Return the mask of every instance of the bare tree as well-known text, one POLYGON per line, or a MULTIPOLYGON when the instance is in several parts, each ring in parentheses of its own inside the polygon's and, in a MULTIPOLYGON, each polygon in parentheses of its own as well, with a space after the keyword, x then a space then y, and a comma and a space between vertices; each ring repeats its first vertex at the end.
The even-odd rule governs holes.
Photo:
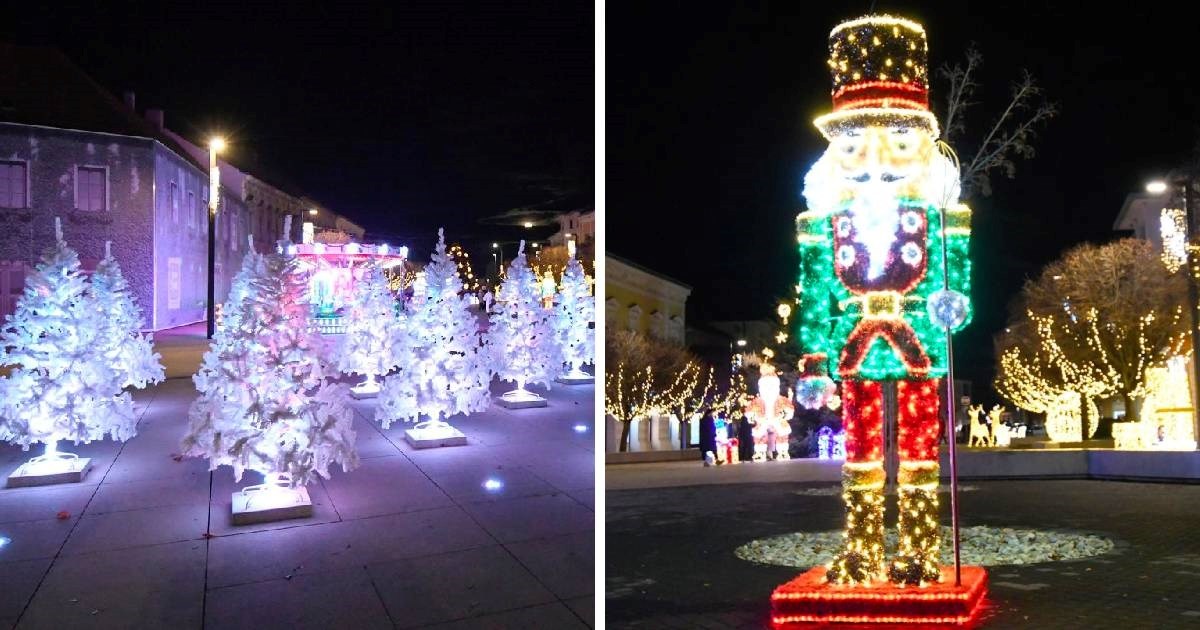
POLYGON ((707 409, 711 408, 719 401, 720 395, 714 377, 714 369, 710 366, 705 370, 704 366, 697 362, 690 362, 678 374, 675 380, 664 395, 663 408, 676 417, 680 425, 680 448, 687 448, 690 422, 707 409))
POLYGON ((1033 145, 1038 128, 1058 113, 1057 104, 1045 100, 1042 89, 1028 70, 1022 71, 1022 78, 1011 85, 1011 97, 1003 111, 986 132, 975 138, 968 138, 967 110, 980 103, 975 98, 980 85, 976 79, 976 73, 984 58, 972 43, 965 53, 965 63, 945 64, 938 69, 937 74, 946 84, 946 102, 944 116, 943 140, 950 146, 971 147, 972 151, 959 156, 962 182, 962 198, 967 199, 977 192, 989 197, 992 192, 990 175, 998 169, 1010 180, 1016 175, 1016 162, 1019 158, 1030 159, 1036 154, 1033 145))
POLYGON ((622 453, 628 450, 631 424, 634 420, 665 410, 673 395, 672 388, 678 386, 679 375, 690 369, 697 361, 682 347, 651 339, 633 331, 606 331, 605 348, 606 369, 604 377, 605 395, 605 411, 623 424, 619 448, 622 453))
POLYGON ((1185 270, 1168 271, 1151 244, 1139 239, 1124 239, 1104 245, 1083 244, 1070 250, 1061 259, 1048 265, 1039 277, 1026 283, 1018 300, 1025 313, 1009 324, 1002 338, 1001 364, 996 387, 1017 405, 1022 403, 1015 391, 1057 388, 1086 395, 1121 395, 1129 420, 1137 420, 1139 402, 1144 395, 1146 370, 1182 352, 1187 341, 1187 327, 1185 270), (1004 357, 1020 356, 1019 366, 1004 357))

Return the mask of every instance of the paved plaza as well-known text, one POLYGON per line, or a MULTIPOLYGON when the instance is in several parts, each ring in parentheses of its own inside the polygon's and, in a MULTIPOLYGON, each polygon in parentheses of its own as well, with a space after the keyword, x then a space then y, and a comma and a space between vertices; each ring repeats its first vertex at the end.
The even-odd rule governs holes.
MULTIPOLYGON (((751 563, 734 556, 734 550, 748 541, 792 532, 839 530, 842 525, 841 500, 821 463, 795 461, 706 468, 698 463, 607 466, 606 478, 618 480, 622 489, 606 491, 606 621, 609 628, 762 628, 769 622, 769 596, 773 588, 802 572, 796 569, 751 563), (784 471, 791 471, 792 481, 779 480, 784 471), (697 482, 684 484, 688 475, 697 482)), ((960 495, 963 524, 1070 530, 1106 536, 1115 542, 1114 552, 1084 560, 988 568, 991 585, 988 606, 980 622, 987 628, 1200 628, 1200 485, 1081 480, 1037 480, 1003 481, 971 480, 971 490, 960 495)), ((895 522, 895 497, 888 498, 888 524, 895 522)), ((943 494, 942 523, 949 524, 948 495, 943 494)))
MULTIPOLYGON (((488 412, 452 420, 469 438, 470 446, 414 451, 403 439, 403 423, 382 431, 373 418, 374 401, 354 402, 360 469, 308 485, 315 511, 312 518, 236 527, 230 524, 231 491, 260 480, 254 472, 237 485, 228 466, 211 473, 206 460, 178 458, 188 406, 196 394, 189 378, 176 378, 135 394, 140 416, 139 435, 124 444, 107 441, 63 449, 93 458, 95 467, 82 484, 0 490, 0 535, 9 541, 0 548, 0 627, 35 628, 587 628, 593 624, 594 562, 594 460, 593 385, 555 386, 546 408, 511 411, 494 406, 488 412), (503 485, 495 490, 483 487, 488 479, 503 485)), ((31 455, 5 444, 0 447, 0 472, 5 476, 31 455)), ((171 352, 199 359, 186 343, 171 352)), ((495 382, 496 394, 511 388, 495 382)))

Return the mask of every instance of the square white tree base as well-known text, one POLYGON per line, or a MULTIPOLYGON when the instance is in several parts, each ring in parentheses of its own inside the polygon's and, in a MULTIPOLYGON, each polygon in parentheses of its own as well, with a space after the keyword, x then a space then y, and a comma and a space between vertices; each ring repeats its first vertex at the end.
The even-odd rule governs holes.
POLYGON ((350 392, 351 397, 357 400, 369 399, 378 397, 379 393, 379 389, 369 390, 359 390, 351 387, 350 392))
POLYGON ((467 445, 467 438, 462 432, 449 425, 442 425, 437 427, 415 428, 406 429, 405 438, 408 443, 415 448, 419 449, 467 445))
POLYGON ((581 373, 578 375, 568 373, 555 379, 556 382, 569 385, 594 383, 595 379, 594 376, 585 373, 581 373))
POLYGON ((509 409, 520 409, 527 408, 544 407, 548 406, 547 400, 539 395, 533 392, 520 388, 501 395, 496 400, 497 404, 502 407, 509 409))
POLYGON ((299 518, 307 518, 313 515, 312 503, 307 489, 302 486, 294 488, 272 488, 265 490, 249 492, 236 491, 232 495, 232 525, 245 525, 299 518))
POLYGON ((7 479, 6 487, 10 488, 38 486, 82 482, 91 468, 91 458, 72 458, 33 463, 27 462, 18 467, 7 479))

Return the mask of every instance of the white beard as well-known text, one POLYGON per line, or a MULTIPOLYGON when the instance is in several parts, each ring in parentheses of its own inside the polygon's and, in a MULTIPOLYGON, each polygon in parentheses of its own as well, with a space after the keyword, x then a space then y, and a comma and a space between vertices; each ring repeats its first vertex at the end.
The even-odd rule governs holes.
POLYGON ((877 279, 884 271, 899 227, 900 212, 897 206, 898 200, 893 186, 875 184, 860 188, 859 193, 851 202, 849 211, 855 234, 854 240, 864 246, 868 253, 867 279, 877 279))

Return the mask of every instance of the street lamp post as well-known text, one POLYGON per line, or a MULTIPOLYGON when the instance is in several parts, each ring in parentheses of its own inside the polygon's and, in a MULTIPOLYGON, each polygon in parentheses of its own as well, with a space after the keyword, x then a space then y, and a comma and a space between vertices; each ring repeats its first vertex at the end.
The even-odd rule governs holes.
POLYGON ((220 190, 220 173, 217 161, 217 154, 225 148, 224 139, 218 136, 211 138, 209 144, 210 188, 209 192, 208 233, 207 295, 207 338, 211 340, 215 333, 215 241, 216 219, 219 208, 220 190))
MULTIPOLYGON (((1196 182, 1192 172, 1184 173, 1174 172, 1167 180, 1179 190, 1184 216, 1186 240, 1185 244, 1190 322, 1190 333, 1193 351, 1191 363, 1192 369, 1193 394, 1192 398, 1193 436, 1200 435, 1200 393, 1200 325, 1200 290, 1197 285, 1197 280, 1200 275, 1200 255, 1193 243, 1195 230, 1193 212, 1190 201, 1190 194, 1196 182)), ((1169 187, 1166 182, 1156 181, 1148 183, 1145 190, 1154 194, 1165 193, 1169 187)))

